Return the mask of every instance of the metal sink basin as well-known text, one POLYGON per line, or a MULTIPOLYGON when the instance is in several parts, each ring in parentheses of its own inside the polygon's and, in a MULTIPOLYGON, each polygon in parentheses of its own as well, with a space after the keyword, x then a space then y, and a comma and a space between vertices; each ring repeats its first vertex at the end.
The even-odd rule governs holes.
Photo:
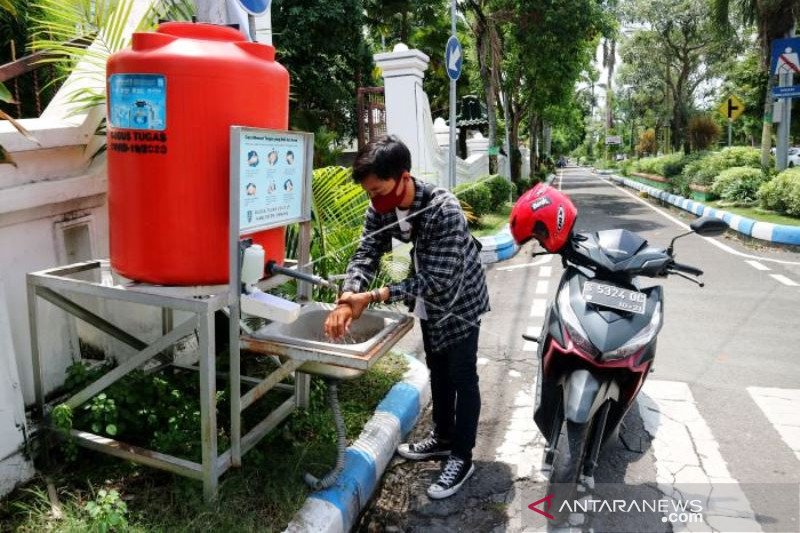
POLYGON ((302 372, 340 379, 350 379, 361 375, 394 346, 413 326, 413 317, 390 311, 371 309, 365 310, 361 317, 352 323, 350 333, 343 341, 333 342, 326 338, 323 327, 325 319, 333 308, 332 304, 312 303, 303 307, 297 320, 288 324, 272 322, 250 335, 242 338, 242 347, 256 352, 275 355, 283 359, 306 361, 298 370, 302 372))

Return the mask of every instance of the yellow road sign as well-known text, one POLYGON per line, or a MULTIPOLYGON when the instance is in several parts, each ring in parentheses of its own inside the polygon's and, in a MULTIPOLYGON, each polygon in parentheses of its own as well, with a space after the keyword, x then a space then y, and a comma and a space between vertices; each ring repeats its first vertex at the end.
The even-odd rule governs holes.
POLYGON ((722 103, 718 109, 722 116, 730 120, 736 120, 745 112, 745 105, 739 98, 734 95, 731 95, 722 103))

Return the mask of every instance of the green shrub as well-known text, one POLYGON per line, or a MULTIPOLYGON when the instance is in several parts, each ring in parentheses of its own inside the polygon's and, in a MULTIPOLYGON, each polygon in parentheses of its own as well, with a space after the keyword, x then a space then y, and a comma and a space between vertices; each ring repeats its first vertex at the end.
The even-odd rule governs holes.
POLYGON ((492 210, 497 210, 506 203, 510 199, 513 188, 512 184, 509 180, 502 176, 497 175, 493 175, 482 179, 481 182, 489 188, 491 195, 492 210))
POLYGON ((748 167, 733 167, 723 171, 715 178, 711 189, 713 193, 717 195, 726 201, 744 205, 752 204, 757 198, 757 194, 760 186, 769 179, 769 175, 764 173, 759 169, 748 167))
POLYGON ((644 158, 637 161, 634 165, 635 170, 644 173, 658 175, 667 178, 671 178, 680 174, 686 164, 694 158, 694 154, 687 156, 682 153, 676 153, 658 157, 644 158))
POLYGON ((770 181, 762 184, 758 192, 758 198, 760 203, 764 208, 794 216, 800 217, 800 168, 792 168, 783 171, 770 181))
POLYGON ((684 167, 683 174, 689 182, 704 186, 711 186, 718 175, 725 169, 736 167, 760 168, 760 152, 757 148, 743 147, 730 147, 691 162, 684 167))
POLYGON ((490 188, 485 183, 479 182, 469 182, 460 184, 453 188, 453 192, 457 198, 468 205, 471 209, 473 214, 478 217, 492 210, 492 194, 490 188))

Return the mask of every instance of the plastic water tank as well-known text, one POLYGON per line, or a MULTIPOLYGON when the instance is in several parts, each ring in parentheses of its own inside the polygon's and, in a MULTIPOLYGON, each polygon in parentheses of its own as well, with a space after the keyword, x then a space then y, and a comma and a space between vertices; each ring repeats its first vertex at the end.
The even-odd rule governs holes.
MULTIPOLYGON (((237 125, 278 129, 288 129, 289 74, 274 58, 274 47, 247 41, 238 30, 216 25, 172 22, 162 24, 155 32, 133 34, 132 47, 111 56, 107 64, 108 102, 108 192, 111 265, 118 273, 133 280, 162 285, 207 285, 228 283, 229 150, 231 125, 237 125)), ((284 261, 284 228, 280 228, 249 235, 266 250, 266 260, 284 261)))

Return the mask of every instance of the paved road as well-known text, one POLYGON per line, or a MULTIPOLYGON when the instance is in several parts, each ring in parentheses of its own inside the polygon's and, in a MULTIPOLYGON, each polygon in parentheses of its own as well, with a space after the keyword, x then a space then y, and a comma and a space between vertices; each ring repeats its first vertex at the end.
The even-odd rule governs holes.
MULTIPOLYGON (((684 524, 686 517, 665 517, 661 513, 635 514, 589 510, 572 515, 570 531, 680 531, 684 530, 753 531, 800 531, 797 485, 800 481, 800 253, 748 247, 731 238, 704 239, 693 235, 677 242, 678 260, 705 269, 705 289, 676 277, 661 281, 665 289, 665 325, 660 335, 655 367, 636 406, 628 414, 621 440, 602 453, 594 488, 586 487, 588 499, 612 500, 622 484, 639 488, 638 499, 659 499, 674 486, 725 493, 725 509, 706 507, 701 514, 687 517, 702 523, 684 524)), ((531 522, 526 506, 544 495, 547 471, 541 471, 544 440, 533 423, 533 387, 537 378, 535 346, 520 339, 521 331, 538 333, 547 303, 553 296, 562 268, 557 257, 530 258, 530 244, 512 260, 488 268, 493 311, 485 317, 478 353, 483 405, 476 454, 477 473, 458 495, 443 501, 430 501, 424 491, 440 468, 437 462, 412 463, 396 458, 387 470, 382 487, 359 525, 361 531, 547 531, 546 522, 531 522)), ((692 218, 655 205, 584 170, 570 167, 553 183, 571 195, 579 210, 578 231, 623 228, 640 233, 654 245, 666 245, 692 218)), ((422 354, 421 340, 417 329, 403 341, 403 349, 422 354)), ((429 415, 415 429, 417 436, 429 430, 429 415)))

